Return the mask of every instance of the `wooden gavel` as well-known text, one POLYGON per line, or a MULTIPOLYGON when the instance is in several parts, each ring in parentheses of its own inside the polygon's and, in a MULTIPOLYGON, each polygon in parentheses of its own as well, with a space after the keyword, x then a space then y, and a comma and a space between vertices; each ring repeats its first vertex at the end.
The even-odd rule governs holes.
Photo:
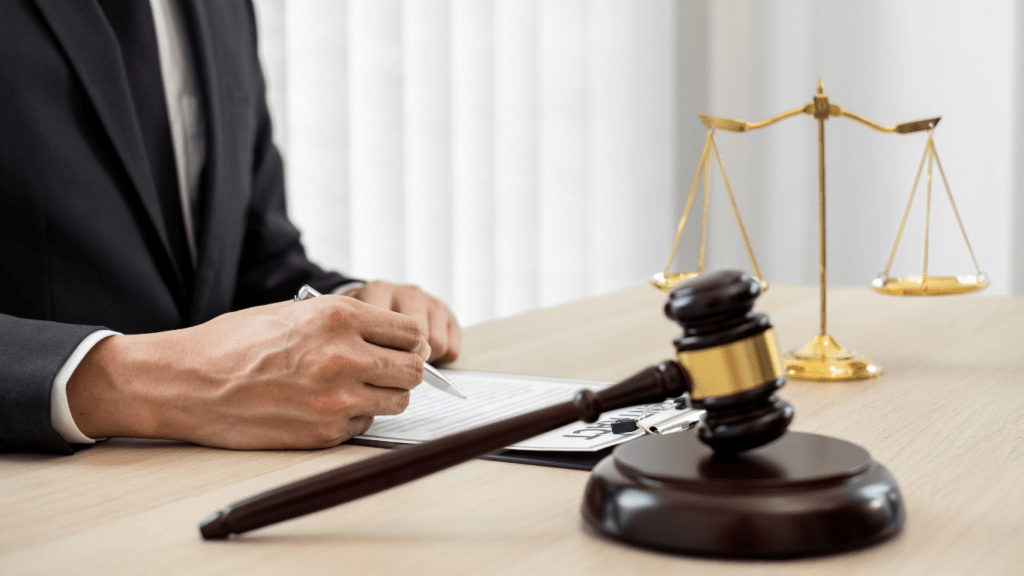
POLYGON ((699 439, 720 454, 736 453, 769 443, 784 434, 793 416, 793 407, 774 394, 786 382, 768 316, 751 311, 761 288, 757 281, 741 272, 721 271, 693 279, 674 288, 665 307, 665 314, 683 327, 683 334, 675 339, 677 358, 645 369, 622 382, 600 391, 580 390, 573 400, 417 445, 393 451, 304 479, 234 503, 204 520, 199 526, 203 539, 221 539, 314 512, 392 488, 579 420, 595 423, 603 412, 635 405, 657 403, 689 392, 692 406, 707 411, 698 429, 699 439))

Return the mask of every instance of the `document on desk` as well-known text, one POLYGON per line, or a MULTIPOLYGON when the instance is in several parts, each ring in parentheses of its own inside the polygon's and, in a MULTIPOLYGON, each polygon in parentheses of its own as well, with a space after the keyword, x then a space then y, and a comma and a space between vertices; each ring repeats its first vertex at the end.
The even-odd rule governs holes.
MULTIPOLYGON (((467 395, 467 400, 455 398, 423 384, 412 391, 409 407, 403 414, 392 416, 378 416, 369 430, 358 438, 364 440, 397 444, 416 444, 570 400, 579 389, 588 388, 595 391, 608 387, 611 383, 498 373, 455 370, 441 371, 467 395)), ((571 452, 596 452, 642 435, 642 430, 619 435, 611 432, 611 423, 626 418, 636 419, 644 412, 644 406, 608 411, 595 423, 576 422, 508 447, 509 450, 571 452)), ((674 402, 648 407, 648 414, 675 407, 674 402)))

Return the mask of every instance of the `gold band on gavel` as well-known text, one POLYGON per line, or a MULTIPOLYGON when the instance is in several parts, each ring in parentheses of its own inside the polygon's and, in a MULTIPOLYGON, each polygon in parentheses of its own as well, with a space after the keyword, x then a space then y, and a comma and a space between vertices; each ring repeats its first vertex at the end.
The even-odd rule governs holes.
POLYGON ((677 353, 677 359, 689 373, 693 381, 691 398, 697 400, 734 394, 755 388, 784 374, 784 369, 779 358, 777 343, 772 328, 760 334, 721 346, 677 353))

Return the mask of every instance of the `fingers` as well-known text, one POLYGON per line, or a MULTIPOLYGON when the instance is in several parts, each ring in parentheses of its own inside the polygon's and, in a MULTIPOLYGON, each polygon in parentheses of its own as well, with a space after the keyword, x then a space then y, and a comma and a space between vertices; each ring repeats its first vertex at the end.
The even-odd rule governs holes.
POLYGON ((461 344, 461 331, 454 316, 443 302, 414 285, 397 285, 378 280, 366 284, 356 296, 368 304, 400 313, 414 320, 422 332, 430 346, 429 361, 449 362, 457 358, 461 344))
POLYGON ((431 298, 417 286, 411 285, 400 285, 393 288, 390 309, 413 318, 420 327, 424 334, 429 334, 429 302, 431 298))
POLYGON ((428 345, 424 358, 425 362, 436 355, 439 348, 443 349, 446 344, 445 339, 436 339, 432 330, 431 317, 433 310, 432 299, 415 286, 399 286, 394 290, 390 308, 400 314, 407 316, 415 322, 428 345))
POLYGON ((333 428, 345 421, 356 417, 367 417, 401 414, 408 406, 411 398, 409 389, 389 387, 381 387, 370 384, 351 385, 339 386, 333 391, 325 396, 315 411, 320 416, 326 415, 330 418, 324 423, 333 428))
MULTIPOLYGON (((379 392, 371 402, 373 409, 367 412, 371 414, 396 414, 395 401, 383 401, 378 397, 382 394, 390 396, 405 394, 422 382, 424 361, 429 357, 430 349, 415 320, 405 315, 342 298, 323 298, 321 305, 331 307, 326 315, 330 317, 330 337, 323 339, 315 355, 320 381, 329 386, 356 387, 361 389, 368 386, 379 392)), ((355 401, 358 406, 366 398, 355 401)))
POLYGON ((401 390, 393 388, 382 388, 371 385, 366 385, 365 388, 367 398, 363 403, 363 414, 371 416, 396 415, 402 413, 408 407, 410 400, 410 392, 407 390, 401 390))
POLYGON ((406 352, 377 347, 367 344, 367 349, 363 353, 368 359, 355 372, 353 376, 368 384, 381 388, 411 390, 421 383, 423 378, 423 365, 424 359, 420 356, 406 352))
POLYGON ((392 309, 391 302, 392 304, 393 293, 396 286, 388 282, 377 280, 366 284, 354 295, 360 300, 371 305, 388 310, 392 309))
POLYGON ((366 284, 359 293, 359 298, 365 302, 374 306, 394 311, 414 319, 424 335, 429 334, 429 300, 432 299, 417 286, 413 285, 397 285, 378 280, 366 284))
POLYGON ((448 340, 448 348, 445 354, 438 359, 438 363, 448 363, 457 360, 461 347, 461 329, 454 316, 451 316, 447 324, 448 340))
POLYGON ((420 356, 424 360, 429 357, 430 347, 423 335, 420 325, 416 320, 408 316, 375 306, 360 306, 355 314, 355 323, 361 337, 369 343, 388 348, 411 352, 420 356))
MULTIPOLYGON (((316 447, 325 448, 336 446, 349 439, 364 433, 372 426, 374 419, 372 415, 361 415, 350 418, 343 423, 340 430, 334 430, 328 429, 312 442, 316 447)), ((283 448, 305 448, 310 447, 304 443, 300 443, 297 445, 287 445, 281 447, 283 448)))
POLYGON ((461 341, 461 331, 456 320, 448 308, 441 302, 435 299, 430 307, 428 335, 427 336, 432 352, 430 360, 442 363, 451 362, 457 357, 461 341))
POLYGON ((347 432, 350 432, 349 438, 363 434, 373 425, 373 416, 366 416, 358 416, 349 420, 347 428, 348 428, 347 432))
POLYGON ((434 360, 447 353, 448 343, 447 316, 448 316, 447 309, 440 306, 430 306, 428 316, 426 336, 431 348, 431 353, 430 360, 434 360))

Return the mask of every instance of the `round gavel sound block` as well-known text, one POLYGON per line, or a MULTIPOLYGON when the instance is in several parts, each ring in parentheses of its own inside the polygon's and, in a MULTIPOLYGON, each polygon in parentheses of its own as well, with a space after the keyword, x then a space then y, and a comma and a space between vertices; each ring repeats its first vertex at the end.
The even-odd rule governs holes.
POLYGON ((695 435, 688 432, 643 437, 621 445, 594 469, 585 494, 582 511, 585 521, 599 532, 630 543, 689 554, 729 557, 780 558, 835 553, 880 542, 899 532, 906 515, 894 477, 864 449, 849 442, 819 435, 787 431, 794 409, 774 393, 786 382, 768 317, 753 312, 753 302, 760 293, 760 283, 743 273, 725 270, 686 281, 672 290, 665 313, 684 328, 675 342, 679 361, 692 377, 691 403, 707 412, 695 435))

